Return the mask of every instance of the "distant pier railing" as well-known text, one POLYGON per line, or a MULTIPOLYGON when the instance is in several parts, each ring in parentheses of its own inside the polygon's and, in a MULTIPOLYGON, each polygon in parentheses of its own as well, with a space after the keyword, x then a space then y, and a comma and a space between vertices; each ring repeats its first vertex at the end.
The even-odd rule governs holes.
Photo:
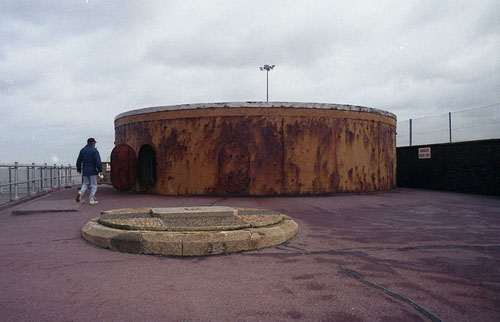
POLYGON ((20 164, 16 162, 12 164, 0 164, 0 204, 11 201, 14 201, 29 196, 35 195, 54 188, 68 186, 75 184, 81 184, 81 175, 77 174, 76 167, 70 165, 66 165, 30 164, 20 164))

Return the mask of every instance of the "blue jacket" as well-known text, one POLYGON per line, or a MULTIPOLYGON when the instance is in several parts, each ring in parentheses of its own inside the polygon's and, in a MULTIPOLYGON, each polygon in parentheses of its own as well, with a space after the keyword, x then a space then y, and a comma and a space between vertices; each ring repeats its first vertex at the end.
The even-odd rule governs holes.
POLYGON ((78 172, 82 171, 82 175, 87 176, 96 175, 102 171, 102 167, 100 155, 97 149, 90 145, 86 145, 80 152, 76 164, 78 172), (83 162, 83 167, 82 165, 83 162))

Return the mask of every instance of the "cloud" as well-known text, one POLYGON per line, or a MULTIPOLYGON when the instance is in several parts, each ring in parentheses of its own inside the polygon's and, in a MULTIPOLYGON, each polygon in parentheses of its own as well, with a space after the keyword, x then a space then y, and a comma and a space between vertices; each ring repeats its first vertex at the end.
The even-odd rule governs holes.
POLYGON ((400 120, 491 104, 500 101, 498 90, 500 82, 500 29, 498 1, 444 1, 434 2, 410 1, 355 1, 345 2, 319 1, 158 1, 136 2, 110 1, 48 1, 1 1, 0 6, 0 109, 2 116, 0 131, 0 161, 43 162, 55 155, 64 163, 74 162, 75 155, 89 136, 96 137, 104 160, 113 148, 114 135, 113 120, 116 115, 127 110, 150 106, 204 102, 265 100, 265 74, 257 68, 265 64, 277 64, 269 74, 270 100, 341 103, 370 106, 395 112, 400 120))

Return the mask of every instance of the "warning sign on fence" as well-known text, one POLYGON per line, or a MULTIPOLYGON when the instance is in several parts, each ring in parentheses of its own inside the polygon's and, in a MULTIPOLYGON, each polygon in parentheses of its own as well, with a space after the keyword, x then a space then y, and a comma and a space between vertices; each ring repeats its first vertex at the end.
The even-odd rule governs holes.
POLYGON ((421 159, 430 159, 431 157, 431 149, 430 147, 426 147, 424 148, 419 148, 418 151, 418 158, 421 159))

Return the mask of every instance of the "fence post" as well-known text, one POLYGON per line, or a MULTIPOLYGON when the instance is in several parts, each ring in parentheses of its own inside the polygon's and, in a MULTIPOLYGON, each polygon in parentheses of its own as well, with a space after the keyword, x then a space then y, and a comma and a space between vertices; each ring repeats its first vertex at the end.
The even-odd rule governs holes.
POLYGON ((452 125, 451 112, 449 112, 449 138, 451 144, 452 142, 452 125))
POLYGON ((409 146, 412 146, 412 119, 409 119, 409 146))

